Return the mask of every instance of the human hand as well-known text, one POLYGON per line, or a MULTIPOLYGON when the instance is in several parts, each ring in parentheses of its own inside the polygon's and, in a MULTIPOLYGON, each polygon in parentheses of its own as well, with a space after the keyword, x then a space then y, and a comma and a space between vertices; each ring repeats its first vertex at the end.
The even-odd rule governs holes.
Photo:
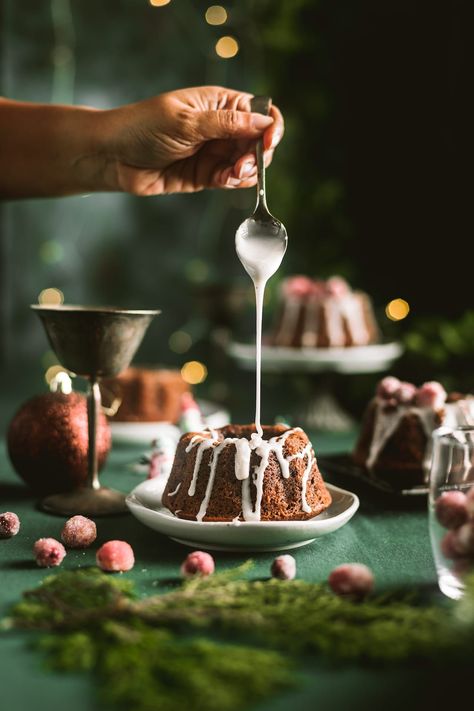
POLYGON ((193 192, 208 188, 239 188, 255 186, 257 180, 255 157, 255 140, 263 135, 265 163, 269 166, 275 148, 283 136, 284 125, 281 113, 276 106, 272 106, 268 117, 250 112, 251 94, 213 86, 205 86, 169 92, 140 102, 103 113, 104 129, 102 135, 105 161, 104 176, 109 189, 117 189, 143 196, 180 192, 193 192))

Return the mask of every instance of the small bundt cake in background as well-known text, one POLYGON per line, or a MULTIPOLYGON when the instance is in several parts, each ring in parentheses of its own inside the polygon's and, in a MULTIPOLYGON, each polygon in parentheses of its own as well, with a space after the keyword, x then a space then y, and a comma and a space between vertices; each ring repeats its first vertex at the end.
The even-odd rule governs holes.
POLYGON ((301 520, 310 518, 324 511, 331 504, 331 497, 321 477, 311 443, 301 429, 279 425, 263 427, 263 439, 258 436, 254 425, 230 425, 216 430, 184 434, 179 441, 172 470, 162 497, 163 504, 179 518, 201 521, 261 521, 301 520))
POLYGON ((116 413, 109 419, 119 422, 164 422, 177 423, 181 415, 183 394, 191 392, 189 386, 183 379, 179 370, 155 369, 139 367, 130 367, 115 378, 105 379, 102 382, 105 392, 116 398, 120 404, 116 413))
POLYGON ((374 476, 385 481, 397 490, 427 483, 431 461, 432 432, 442 425, 453 427, 463 425, 472 425, 474 421, 474 397, 455 394, 448 395, 441 384, 435 381, 424 383, 419 389, 411 383, 403 382, 393 376, 387 376, 378 384, 375 396, 368 405, 363 421, 360 436, 353 453, 354 462, 368 471, 374 476))
POLYGON ((359 291, 353 291, 345 280, 337 276, 332 277, 326 281, 311 279, 305 276, 294 276, 282 281, 277 310, 276 324, 270 339, 271 345, 296 348, 313 347, 321 348, 361 346, 375 343, 380 339, 371 301, 366 293, 359 291))

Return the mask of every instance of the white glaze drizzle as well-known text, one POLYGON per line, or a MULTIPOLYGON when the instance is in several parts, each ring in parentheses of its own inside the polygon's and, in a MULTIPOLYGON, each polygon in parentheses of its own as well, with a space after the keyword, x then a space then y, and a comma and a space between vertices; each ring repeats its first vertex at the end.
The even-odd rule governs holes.
POLYGON ((186 452, 197 446, 197 450, 192 479, 188 491, 188 496, 195 496, 197 482, 204 452, 209 448, 213 449, 209 462, 209 475, 204 496, 199 509, 196 519, 201 522, 206 515, 213 488, 219 457, 225 446, 234 444, 235 448, 234 471, 236 479, 242 481, 242 518, 246 521, 259 521, 261 517, 261 503, 263 495, 264 477, 272 453, 275 455, 280 466, 283 478, 288 478, 290 474, 290 462, 295 459, 307 457, 308 461, 302 480, 302 510, 308 513, 312 511, 306 500, 306 489, 308 478, 315 460, 310 442, 306 445, 302 451, 285 458, 283 451, 286 440, 290 434, 300 431, 300 428, 292 428, 268 440, 264 439, 254 432, 250 439, 226 437, 221 441, 197 434, 193 437, 186 448, 186 452), (253 451, 260 457, 260 461, 251 469, 250 465, 251 455, 253 451), (253 507, 250 489, 251 480, 256 489, 255 504, 253 507))
POLYGON ((181 486, 181 483, 183 482, 179 482, 176 488, 173 492, 168 493, 169 498, 170 497, 175 496, 178 492, 181 486))

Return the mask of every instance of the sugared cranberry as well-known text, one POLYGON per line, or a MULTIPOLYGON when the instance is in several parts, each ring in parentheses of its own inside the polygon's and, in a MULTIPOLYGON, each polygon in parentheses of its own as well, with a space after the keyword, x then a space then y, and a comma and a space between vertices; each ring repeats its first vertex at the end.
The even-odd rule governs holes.
POLYGON ((282 289, 285 296, 296 298, 306 298, 312 294, 314 281, 308 277, 301 275, 297 275, 287 279, 283 282, 282 289))
POLYGON ((127 542, 119 540, 112 540, 103 544, 96 553, 96 561, 98 566, 105 572, 124 572, 133 568, 135 561, 133 549, 127 542))
POLYGON ((474 521, 469 521, 454 531, 454 535, 453 544, 459 556, 474 556, 474 521))
POLYGON ((291 580, 295 578, 296 572, 296 562, 293 556, 287 554, 276 557, 273 562, 271 568, 271 573, 272 577, 282 580, 291 580))
POLYGON ((349 286, 345 279, 341 277, 337 276, 333 276, 327 280, 326 285, 326 291, 328 295, 333 296, 337 298, 341 298, 349 294, 350 290, 349 286))
POLYGON ((388 400, 395 397, 401 385, 401 381, 399 379, 392 376, 387 376, 378 383, 376 391, 376 395, 381 399, 388 400))
POLYGON ((5 539, 10 538, 18 534, 20 527, 20 521, 16 513, 10 512, 5 512, 0 514, 0 539, 5 539))
POLYGON ((195 575, 206 576, 211 575, 215 569, 215 565, 213 557, 208 553, 201 551, 194 551, 187 556, 181 566, 181 572, 184 577, 194 577, 195 575))
POLYGON ((459 553, 458 552, 455 545, 455 530, 448 530, 441 540, 440 543, 440 549, 445 558, 452 559, 459 557, 459 553))
POLYGON ((409 382, 401 382, 395 396, 399 403, 406 405, 410 404, 414 401, 415 395, 417 390, 415 385, 409 382))
POLYGON ((437 519, 442 526, 449 529, 454 529, 459 527, 466 522, 468 518, 467 501, 467 497, 462 491, 456 490, 443 492, 439 498, 435 501, 435 511, 437 519))
POLYGON ((374 584, 374 579, 372 571, 366 565, 358 563, 342 564, 335 568, 330 574, 328 580, 329 585, 334 593, 343 596, 348 596, 356 598, 362 598, 372 591, 374 584))
POLYGON ((61 532, 61 538, 64 544, 70 548, 86 548, 94 542, 97 536, 96 524, 91 520, 81 515, 76 515, 67 520, 61 532))
POLYGON ((431 381, 423 384, 417 391, 415 397, 415 403, 420 407, 428 407, 437 410, 441 409, 446 401, 447 395, 446 391, 440 383, 436 381, 431 381))
POLYGON ((36 562, 39 567, 48 567, 59 566, 66 555, 66 551, 62 543, 52 538, 39 538, 34 545, 34 551, 36 562))

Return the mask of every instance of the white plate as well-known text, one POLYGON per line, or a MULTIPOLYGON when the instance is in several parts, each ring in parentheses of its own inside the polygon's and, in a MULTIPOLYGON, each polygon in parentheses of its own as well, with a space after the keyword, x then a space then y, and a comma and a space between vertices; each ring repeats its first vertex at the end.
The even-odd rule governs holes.
POLYGON ((150 528, 168 536, 173 540, 191 547, 225 551, 258 552, 286 550, 306 545, 313 542, 316 538, 334 531, 346 524, 359 508, 359 499, 355 494, 326 483, 333 501, 327 510, 311 519, 305 521, 225 522, 201 522, 179 519, 161 504, 161 497, 166 482, 155 478, 141 483, 130 493, 126 500, 128 508, 137 519, 150 528))
MULTIPOLYGON (((168 422, 125 422, 111 421, 110 424, 113 440, 118 443, 141 443, 150 444, 152 440, 160 436, 168 437, 177 443, 181 434, 178 427, 168 422)), ((229 413, 212 402, 198 400, 198 404, 200 408, 205 422, 205 426, 215 429, 223 426, 229 423, 229 413)))
MULTIPOLYGON (((340 348, 300 348, 278 347, 262 345, 262 369, 268 372, 297 371, 314 372, 324 372, 357 373, 382 371, 388 369, 392 364, 403 352, 401 344, 394 342, 390 343, 340 348)), ((244 368, 248 370, 255 370, 255 345, 232 342, 227 345, 228 352, 244 368)))

